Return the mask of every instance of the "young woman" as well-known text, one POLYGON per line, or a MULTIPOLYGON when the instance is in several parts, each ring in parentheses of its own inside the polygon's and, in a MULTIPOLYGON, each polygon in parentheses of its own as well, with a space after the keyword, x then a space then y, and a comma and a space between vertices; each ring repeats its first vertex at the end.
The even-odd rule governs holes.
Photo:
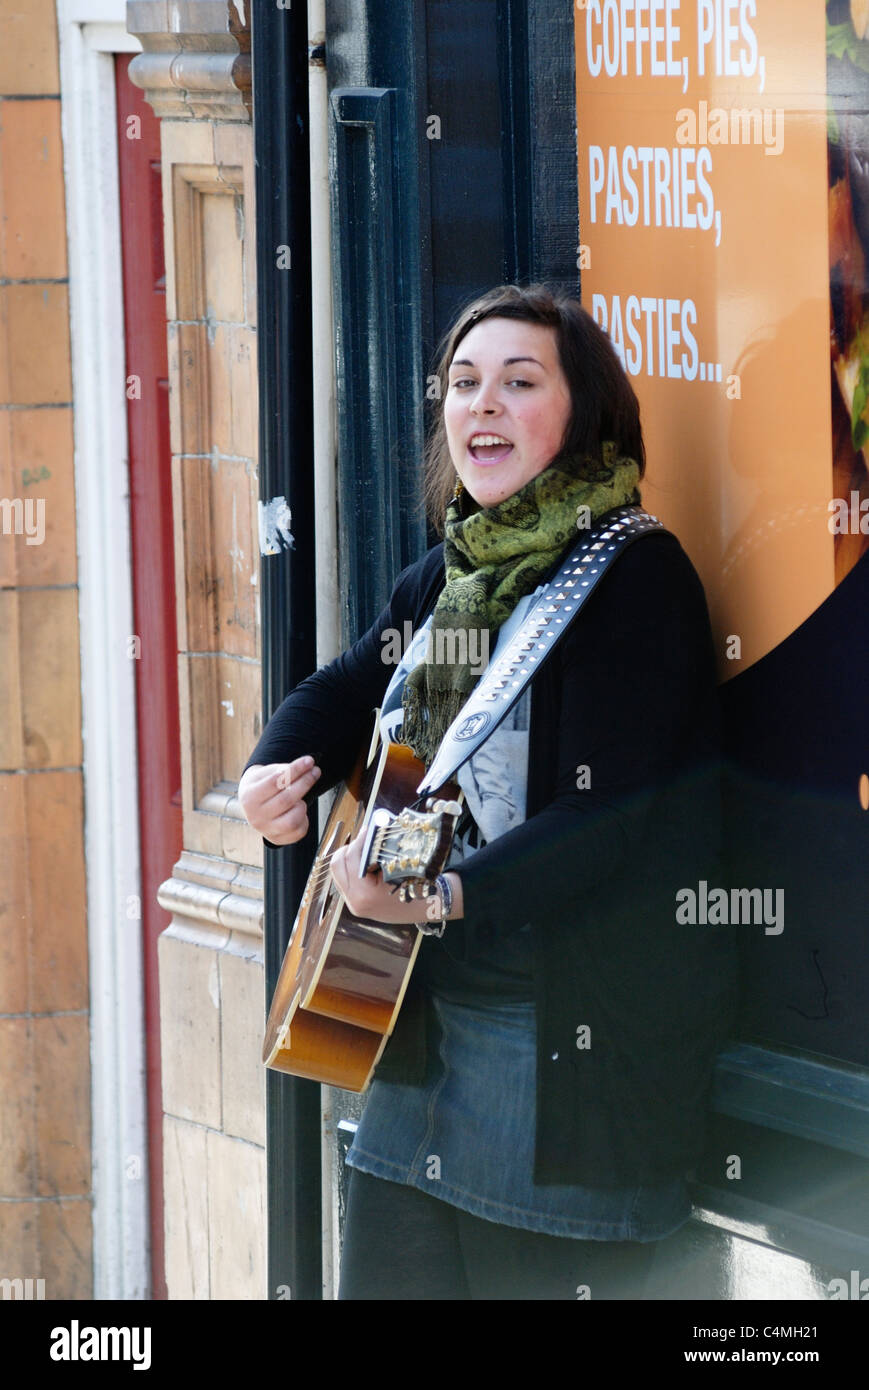
MULTIPOLYGON (((691 1215, 685 1177, 701 1151, 711 1066, 728 1026, 733 961, 726 931, 676 922, 677 891, 716 878, 719 829, 716 676, 707 608, 699 577, 674 535, 647 533, 624 549, 508 716, 457 774, 466 801, 435 908, 446 920, 443 936, 425 935, 399 1022, 378 1067, 352 1147, 340 1295, 342 1299, 641 1298, 657 1245, 691 1215)), ((272 844, 292 843, 308 830, 308 804, 348 774, 377 706, 384 736, 407 743, 427 767, 482 672, 580 536, 577 528, 639 498, 645 458, 636 397, 608 339, 576 301, 538 286, 493 289, 463 310, 446 339, 438 368, 443 406, 428 446, 426 501, 444 541, 402 572, 386 608, 358 643, 298 686, 275 712, 245 769, 238 792, 248 821, 272 844), (384 641, 409 620, 416 637, 397 668, 383 664, 384 641)), ((361 836, 332 856, 332 875, 355 915, 390 923, 432 918, 431 904, 403 903, 377 872, 358 878, 361 836)))

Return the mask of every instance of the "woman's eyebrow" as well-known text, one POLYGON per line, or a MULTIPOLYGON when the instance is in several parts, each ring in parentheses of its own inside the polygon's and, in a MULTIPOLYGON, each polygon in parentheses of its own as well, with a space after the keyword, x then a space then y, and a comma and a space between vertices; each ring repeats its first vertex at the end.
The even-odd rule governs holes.
MULTIPOLYGON (((504 360, 503 365, 505 366, 520 362, 533 362, 542 367, 542 363, 532 357, 511 357, 504 360)), ((454 359, 450 365, 451 367, 460 365, 473 366, 473 362, 469 359, 454 359)))

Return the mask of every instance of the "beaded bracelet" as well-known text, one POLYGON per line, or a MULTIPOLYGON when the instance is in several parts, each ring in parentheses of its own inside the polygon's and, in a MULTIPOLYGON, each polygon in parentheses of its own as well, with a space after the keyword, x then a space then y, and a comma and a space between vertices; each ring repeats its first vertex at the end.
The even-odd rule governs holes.
MULTIPOLYGON (((436 877, 434 888, 436 892, 439 888, 441 895, 441 903, 440 918, 437 924, 428 919, 422 923, 417 923, 419 931, 425 935, 434 935, 442 938, 448 917, 452 907, 452 890, 451 885, 443 873, 436 877)), ((434 894, 428 894, 426 901, 430 898, 434 894)))

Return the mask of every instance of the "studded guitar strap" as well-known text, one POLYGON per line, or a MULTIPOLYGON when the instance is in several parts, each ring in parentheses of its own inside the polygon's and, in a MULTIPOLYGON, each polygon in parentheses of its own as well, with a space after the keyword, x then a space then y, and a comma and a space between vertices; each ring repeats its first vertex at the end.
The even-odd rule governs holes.
POLYGON ((589 529, 543 592, 495 662, 491 663, 446 733, 436 754, 417 790, 421 797, 442 786, 491 734, 520 697, 526 685, 557 644, 584 603, 624 548, 650 531, 665 532, 664 524, 640 506, 626 505, 610 510, 589 529))

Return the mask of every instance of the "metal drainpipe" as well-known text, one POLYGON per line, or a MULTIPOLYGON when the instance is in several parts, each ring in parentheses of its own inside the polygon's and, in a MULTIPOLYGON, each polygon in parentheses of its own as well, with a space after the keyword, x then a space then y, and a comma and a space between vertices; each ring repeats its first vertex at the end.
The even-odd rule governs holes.
MULTIPOLYGON (((312 390, 312 318, 307 6, 286 7, 252 4, 252 68, 257 232, 256 236, 263 717, 267 721, 286 693, 316 666, 315 555, 312 390), (276 499, 286 499, 292 542, 263 547, 263 516, 276 499)), ((268 1071, 266 1093, 268 1299, 320 1299, 322 1295, 321 1234, 320 1091, 316 1084, 268 1071)), ((318 840, 314 824, 305 840, 291 847, 265 848, 265 1002, 270 1001, 293 920, 292 904, 299 902, 318 840)))

